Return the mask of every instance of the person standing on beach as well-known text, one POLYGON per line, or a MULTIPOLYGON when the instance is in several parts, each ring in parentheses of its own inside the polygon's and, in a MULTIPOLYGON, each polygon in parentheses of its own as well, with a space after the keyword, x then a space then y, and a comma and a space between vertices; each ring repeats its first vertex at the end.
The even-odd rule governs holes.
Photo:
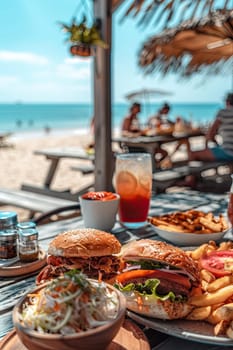
POLYGON ((209 129, 206 136, 206 149, 199 151, 193 151, 189 150, 189 160, 210 161, 233 161, 233 93, 228 93, 225 100, 225 108, 220 110, 217 115, 213 123, 209 129), (218 143, 216 136, 219 135, 221 139, 221 143, 218 143), (211 147, 208 146, 209 142, 213 142, 215 145, 211 147))
POLYGON ((134 102, 130 108, 129 114, 125 117, 123 121, 121 130, 123 136, 128 134, 129 133, 140 133, 140 125, 138 117, 138 112, 139 114, 141 110, 141 106, 140 103, 134 102))

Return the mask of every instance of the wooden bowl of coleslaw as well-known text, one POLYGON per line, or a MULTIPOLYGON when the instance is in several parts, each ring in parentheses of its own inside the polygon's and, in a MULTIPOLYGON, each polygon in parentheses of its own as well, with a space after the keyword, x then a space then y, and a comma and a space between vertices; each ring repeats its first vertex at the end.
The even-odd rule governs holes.
POLYGON ((105 283, 89 279, 81 273, 76 272, 72 272, 41 286, 30 292, 19 300, 13 310, 13 321, 17 334, 24 345, 30 350, 56 350, 60 349, 65 350, 86 350, 94 348, 96 350, 102 350, 106 349, 118 332, 124 320, 126 308, 126 304, 124 296, 116 289, 112 286, 105 283), (67 278, 68 275, 73 273, 73 278, 67 278), (76 282, 79 284, 77 288, 76 282))

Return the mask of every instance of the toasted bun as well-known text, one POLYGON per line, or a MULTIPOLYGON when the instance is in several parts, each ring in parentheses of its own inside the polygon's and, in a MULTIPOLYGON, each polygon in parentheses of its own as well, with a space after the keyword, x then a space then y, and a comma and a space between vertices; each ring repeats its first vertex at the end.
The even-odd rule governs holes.
POLYGON ((184 302, 174 302, 170 300, 162 301, 158 299, 145 296, 137 296, 135 292, 128 296, 124 293, 125 298, 126 296, 127 309, 146 316, 161 319, 167 320, 178 319, 186 317, 192 310, 194 307, 184 302))
POLYGON ((195 261, 190 257, 181 249, 172 245, 159 241, 147 239, 140 239, 142 240, 135 241, 123 247, 122 252, 122 259, 126 261, 132 260, 147 259, 154 260, 167 263, 168 265, 175 266, 179 268, 183 269, 192 275, 193 279, 197 281, 199 280, 199 273, 197 265, 195 261))
POLYGON ((85 229, 80 229, 68 231, 60 234, 49 244, 48 253, 49 254, 57 256, 70 257, 79 257, 88 258, 94 256, 104 256, 109 255, 116 254, 120 252, 121 246, 120 242, 112 234, 102 231, 95 229, 87 228, 85 229))

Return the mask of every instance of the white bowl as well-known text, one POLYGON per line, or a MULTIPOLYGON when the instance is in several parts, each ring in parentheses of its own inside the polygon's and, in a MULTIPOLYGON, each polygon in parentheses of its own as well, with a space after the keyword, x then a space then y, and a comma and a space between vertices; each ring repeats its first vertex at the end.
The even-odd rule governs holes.
POLYGON ((194 246, 209 242, 210 240, 217 241, 221 239, 228 232, 229 228, 227 230, 219 232, 213 233, 185 233, 170 231, 158 228, 154 224, 153 227, 158 235, 164 239, 175 244, 182 246, 187 246, 192 245, 194 246))
POLYGON ((99 200, 94 200, 84 199, 83 196, 80 196, 79 199, 81 207, 81 210, 84 222, 84 226, 87 228, 93 228, 105 231, 111 231, 116 221, 116 217, 118 209, 120 197, 119 194, 114 193, 115 197, 114 199, 105 201, 99 200))

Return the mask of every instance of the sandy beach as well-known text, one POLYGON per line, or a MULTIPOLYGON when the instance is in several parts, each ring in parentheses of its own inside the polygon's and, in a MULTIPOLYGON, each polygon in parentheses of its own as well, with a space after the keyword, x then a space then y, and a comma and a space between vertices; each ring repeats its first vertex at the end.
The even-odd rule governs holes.
MULTIPOLYGON (((59 132, 53 129, 50 133, 40 132, 42 133, 14 134, 8 141, 14 146, 7 148, 0 148, 0 162, 1 166, 0 179, 0 187, 8 189, 20 189, 21 185, 25 183, 33 185, 42 186, 45 178, 50 161, 43 156, 35 155, 33 151, 40 149, 58 147, 78 147, 85 148, 92 140, 92 136, 87 131, 73 130, 59 132)), ((52 189, 59 190, 63 190, 70 189, 74 193, 84 186, 90 183, 93 179, 93 175, 83 175, 79 172, 71 170, 71 167, 86 162, 81 160, 69 159, 62 159, 52 185, 52 189)), ((26 210, 9 206, 1 206, 1 210, 13 210, 17 212, 20 221, 28 219, 28 211, 26 210)), ((175 157, 184 157, 184 150, 181 150, 175 157)), ((169 145, 170 149, 174 146, 169 145)))
MULTIPOLYGON (((42 156, 35 155, 33 151, 40 149, 58 147, 82 147, 84 148, 91 142, 92 138, 88 133, 69 130, 65 133, 52 131, 48 134, 41 132, 40 134, 32 133, 24 135, 20 134, 13 134, 11 138, 7 141, 14 146, 13 147, 5 148, 0 148, 0 162, 1 166, 0 179, 0 187, 10 189, 20 189, 22 183, 25 183, 35 185, 42 185, 45 178, 50 161, 42 156)), ((81 173, 72 171, 70 167, 84 162, 80 160, 70 159, 63 159, 52 184, 52 188, 58 190, 64 190, 70 188, 72 192, 76 192, 83 185, 90 183, 93 178, 93 175, 87 175, 83 176, 81 173)), ((13 210, 17 212, 20 221, 27 219, 28 211, 21 209, 8 206, 1 206, 1 210, 13 210)))

